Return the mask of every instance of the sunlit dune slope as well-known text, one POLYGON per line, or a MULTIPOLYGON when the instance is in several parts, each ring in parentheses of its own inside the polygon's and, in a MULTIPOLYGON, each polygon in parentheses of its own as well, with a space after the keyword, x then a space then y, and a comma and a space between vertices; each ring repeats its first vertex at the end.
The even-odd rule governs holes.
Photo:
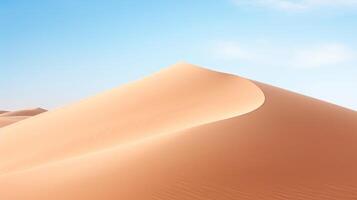
POLYGON ((47 111, 46 110, 41 108, 34 108, 36 109, 31 109, 15 111, 0 111, 0 128, 23 120, 36 115, 37 115, 47 111))
MULTIPOLYGON (((101 102, 90 99, 71 106, 36 117, 5 128, 0 138, 0 161, 3 173, 0 177, 0 199, 16 200, 71 199, 84 199, 88 200, 107 199, 189 200, 194 199, 204 200, 208 199, 223 200, 227 199, 264 200, 357 200, 357 116, 356 112, 314 99, 260 83, 254 83, 241 78, 213 72, 185 64, 185 71, 196 78, 184 81, 186 89, 192 91, 191 95, 179 95, 170 99, 173 107, 177 107, 187 115, 170 114, 166 113, 165 117, 173 118, 173 122, 167 119, 159 121, 156 128, 148 129, 143 122, 138 126, 149 131, 133 132, 135 136, 127 138, 132 132, 112 131, 103 133, 92 140, 73 140, 68 146, 58 145, 55 152, 48 144, 41 148, 35 148, 31 157, 28 149, 34 147, 33 142, 55 144, 58 137, 41 139, 44 134, 30 131, 20 132, 27 127, 46 126, 53 120, 57 119, 61 124, 48 126, 48 134, 61 130, 65 138, 71 135, 79 135, 83 139, 89 128, 105 124, 100 121, 89 123, 80 131, 68 133, 70 126, 62 126, 64 119, 59 118, 73 113, 65 110, 77 110, 80 105, 89 104, 95 107, 93 102, 101 102), (227 78, 193 82, 204 77, 207 73, 213 76, 227 76, 239 82, 223 90, 222 83, 227 78), (179 107, 176 102, 187 101, 195 93, 199 103, 179 107), (95 140, 102 140, 101 145, 85 146, 81 154, 74 148, 88 143, 97 144, 95 140), (207 96, 206 92, 214 91, 215 86, 221 95, 207 96), (240 95, 246 92, 250 94, 246 103, 240 95), (169 128, 159 128, 159 122, 163 125, 171 122, 169 128), (70 149, 66 157, 58 152, 70 149), (17 148, 13 147, 16 139, 21 141, 17 148), (225 109, 236 104, 242 107, 235 107, 235 114, 232 108, 225 109), (225 96, 221 100, 212 100, 217 96, 225 96), (113 140, 105 143, 101 136, 113 140), (192 124, 192 120, 202 118, 199 122, 192 124), (238 95, 236 99, 229 97, 233 94, 238 95), (209 106, 204 107, 206 101, 210 101, 209 106), (6 153, 15 155, 11 159, 6 153), (181 122, 184 117, 188 121, 181 122), (52 156, 57 159, 51 161, 52 156), (201 82, 204 86, 198 87, 201 82), (113 136, 117 134, 126 136, 113 136)), ((150 98, 135 103, 138 110, 155 105, 150 98)), ((171 68, 162 76, 181 76, 181 72, 171 68)), ((121 115, 116 120, 124 120, 130 111, 121 115)), ((114 90, 93 99, 113 94, 114 90)), ((78 121, 73 121, 73 127, 81 125, 78 121)), ((85 107, 79 111, 84 112, 91 109, 85 107)), ((162 80, 160 86, 169 80, 162 80)), ((114 119, 107 117, 108 122, 114 119)), ((160 105, 155 109, 163 109, 160 105)), ((117 103, 116 108, 123 103, 117 103)), ((152 86, 152 90, 158 86, 152 86)))

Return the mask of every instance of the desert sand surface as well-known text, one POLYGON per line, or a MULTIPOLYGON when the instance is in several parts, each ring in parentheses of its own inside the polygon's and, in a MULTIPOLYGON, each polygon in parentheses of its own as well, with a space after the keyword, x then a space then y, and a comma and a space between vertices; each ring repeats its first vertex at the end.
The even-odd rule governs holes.
POLYGON ((47 110, 40 108, 33 108, 35 109, 30 109, 14 111, 0 111, 0 128, 23 120, 28 118, 42 113, 47 111, 47 110))
POLYGON ((15 200, 35 200, 50 199, 59 200, 140 199, 159 200, 212 199, 281 200, 286 199, 307 200, 324 200, 329 199, 348 200, 357 199, 357 112, 268 85, 231 75, 212 71, 185 63, 180 63, 165 69, 144 79, 125 85, 60 109, 54 110, 0 129, 0 199, 15 200))

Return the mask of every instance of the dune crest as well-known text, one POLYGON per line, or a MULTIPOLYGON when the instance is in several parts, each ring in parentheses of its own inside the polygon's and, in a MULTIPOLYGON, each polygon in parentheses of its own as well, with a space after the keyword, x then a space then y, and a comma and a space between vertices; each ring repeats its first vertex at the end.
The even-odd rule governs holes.
POLYGON ((121 87, 89 99, 0 130, 0 169, 4 172, 0 176, 0 199, 13 200, 79 200, 119 199, 172 200, 242 199, 249 200, 357 200, 357 120, 357 112, 258 82, 252 82, 242 78, 214 72, 184 64, 180 64, 138 82, 121 87), (95 135, 99 128, 112 123, 116 125, 105 134, 95 135), (97 109, 101 111, 96 121, 87 119, 87 114, 97 109), (143 121, 137 121, 137 113, 142 113, 143 121), (84 146, 81 153, 72 147, 84 146), (134 102, 124 100, 129 97, 136 97, 134 102), (164 116, 155 121, 151 121, 153 116, 164 116), (86 139, 87 134, 93 134, 93 140, 86 139), (20 140, 18 148, 14 148, 15 140, 20 140), (119 123, 123 117, 127 120, 124 124, 119 123), (45 124, 48 136, 42 131, 45 124), (150 108, 158 109, 164 112, 155 112, 150 108), (65 140, 56 135, 62 133, 65 140), (116 109, 121 112, 107 112, 116 109), (37 149, 36 144, 44 146, 37 149), (85 113, 78 119, 80 113, 85 113), (67 150, 67 154, 60 153, 67 150), (81 123, 83 117, 85 122, 81 123))

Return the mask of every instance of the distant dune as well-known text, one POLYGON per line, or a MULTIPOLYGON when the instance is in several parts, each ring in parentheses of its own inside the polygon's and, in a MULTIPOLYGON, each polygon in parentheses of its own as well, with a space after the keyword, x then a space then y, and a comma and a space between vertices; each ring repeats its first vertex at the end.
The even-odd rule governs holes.
POLYGON ((120 87, 68 106, 36 116, 15 124, 0 129, 0 199, 13 200, 79 200, 123 199, 130 200, 145 199, 152 200, 224 199, 266 200, 292 199, 301 200, 322 200, 329 199, 348 200, 357 199, 357 112, 271 86, 232 75, 212 71, 181 62, 141 80, 120 87))
POLYGON ((30 117, 37 115, 41 113, 46 112, 46 110, 41 108, 34 108, 36 109, 31 109, 15 111, 0 111, 0 128, 14 123, 20 121, 21 121, 30 117))
POLYGON ((24 110, 12 111, 5 112, 0 115, 0 117, 11 116, 33 116, 44 112, 47 110, 40 108, 36 108, 32 109, 28 109, 24 110))

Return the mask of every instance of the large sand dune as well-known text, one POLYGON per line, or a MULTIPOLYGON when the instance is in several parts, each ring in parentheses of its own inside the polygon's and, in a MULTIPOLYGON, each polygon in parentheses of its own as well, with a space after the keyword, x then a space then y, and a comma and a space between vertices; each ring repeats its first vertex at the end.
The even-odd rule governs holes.
POLYGON ((260 83, 254 82, 235 76, 210 71, 187 64, 178 64, 142 80, 118 88, 69 106, 34 117, 0 129, 0 199, 12 200, 73 199, 164 199, 168 200, 201 199, 245 199, 249 200, 304 199, 318 200, 333 199, 357 199, 357 116, 356 112, 314 99, 260 83))
POLYGON ((33 108, 35 109, 30 109, 15 111, 0 111, 0 128, 23 120, 36 115, 37 115, 47 111, 46 110, 41 108, 33 108))

